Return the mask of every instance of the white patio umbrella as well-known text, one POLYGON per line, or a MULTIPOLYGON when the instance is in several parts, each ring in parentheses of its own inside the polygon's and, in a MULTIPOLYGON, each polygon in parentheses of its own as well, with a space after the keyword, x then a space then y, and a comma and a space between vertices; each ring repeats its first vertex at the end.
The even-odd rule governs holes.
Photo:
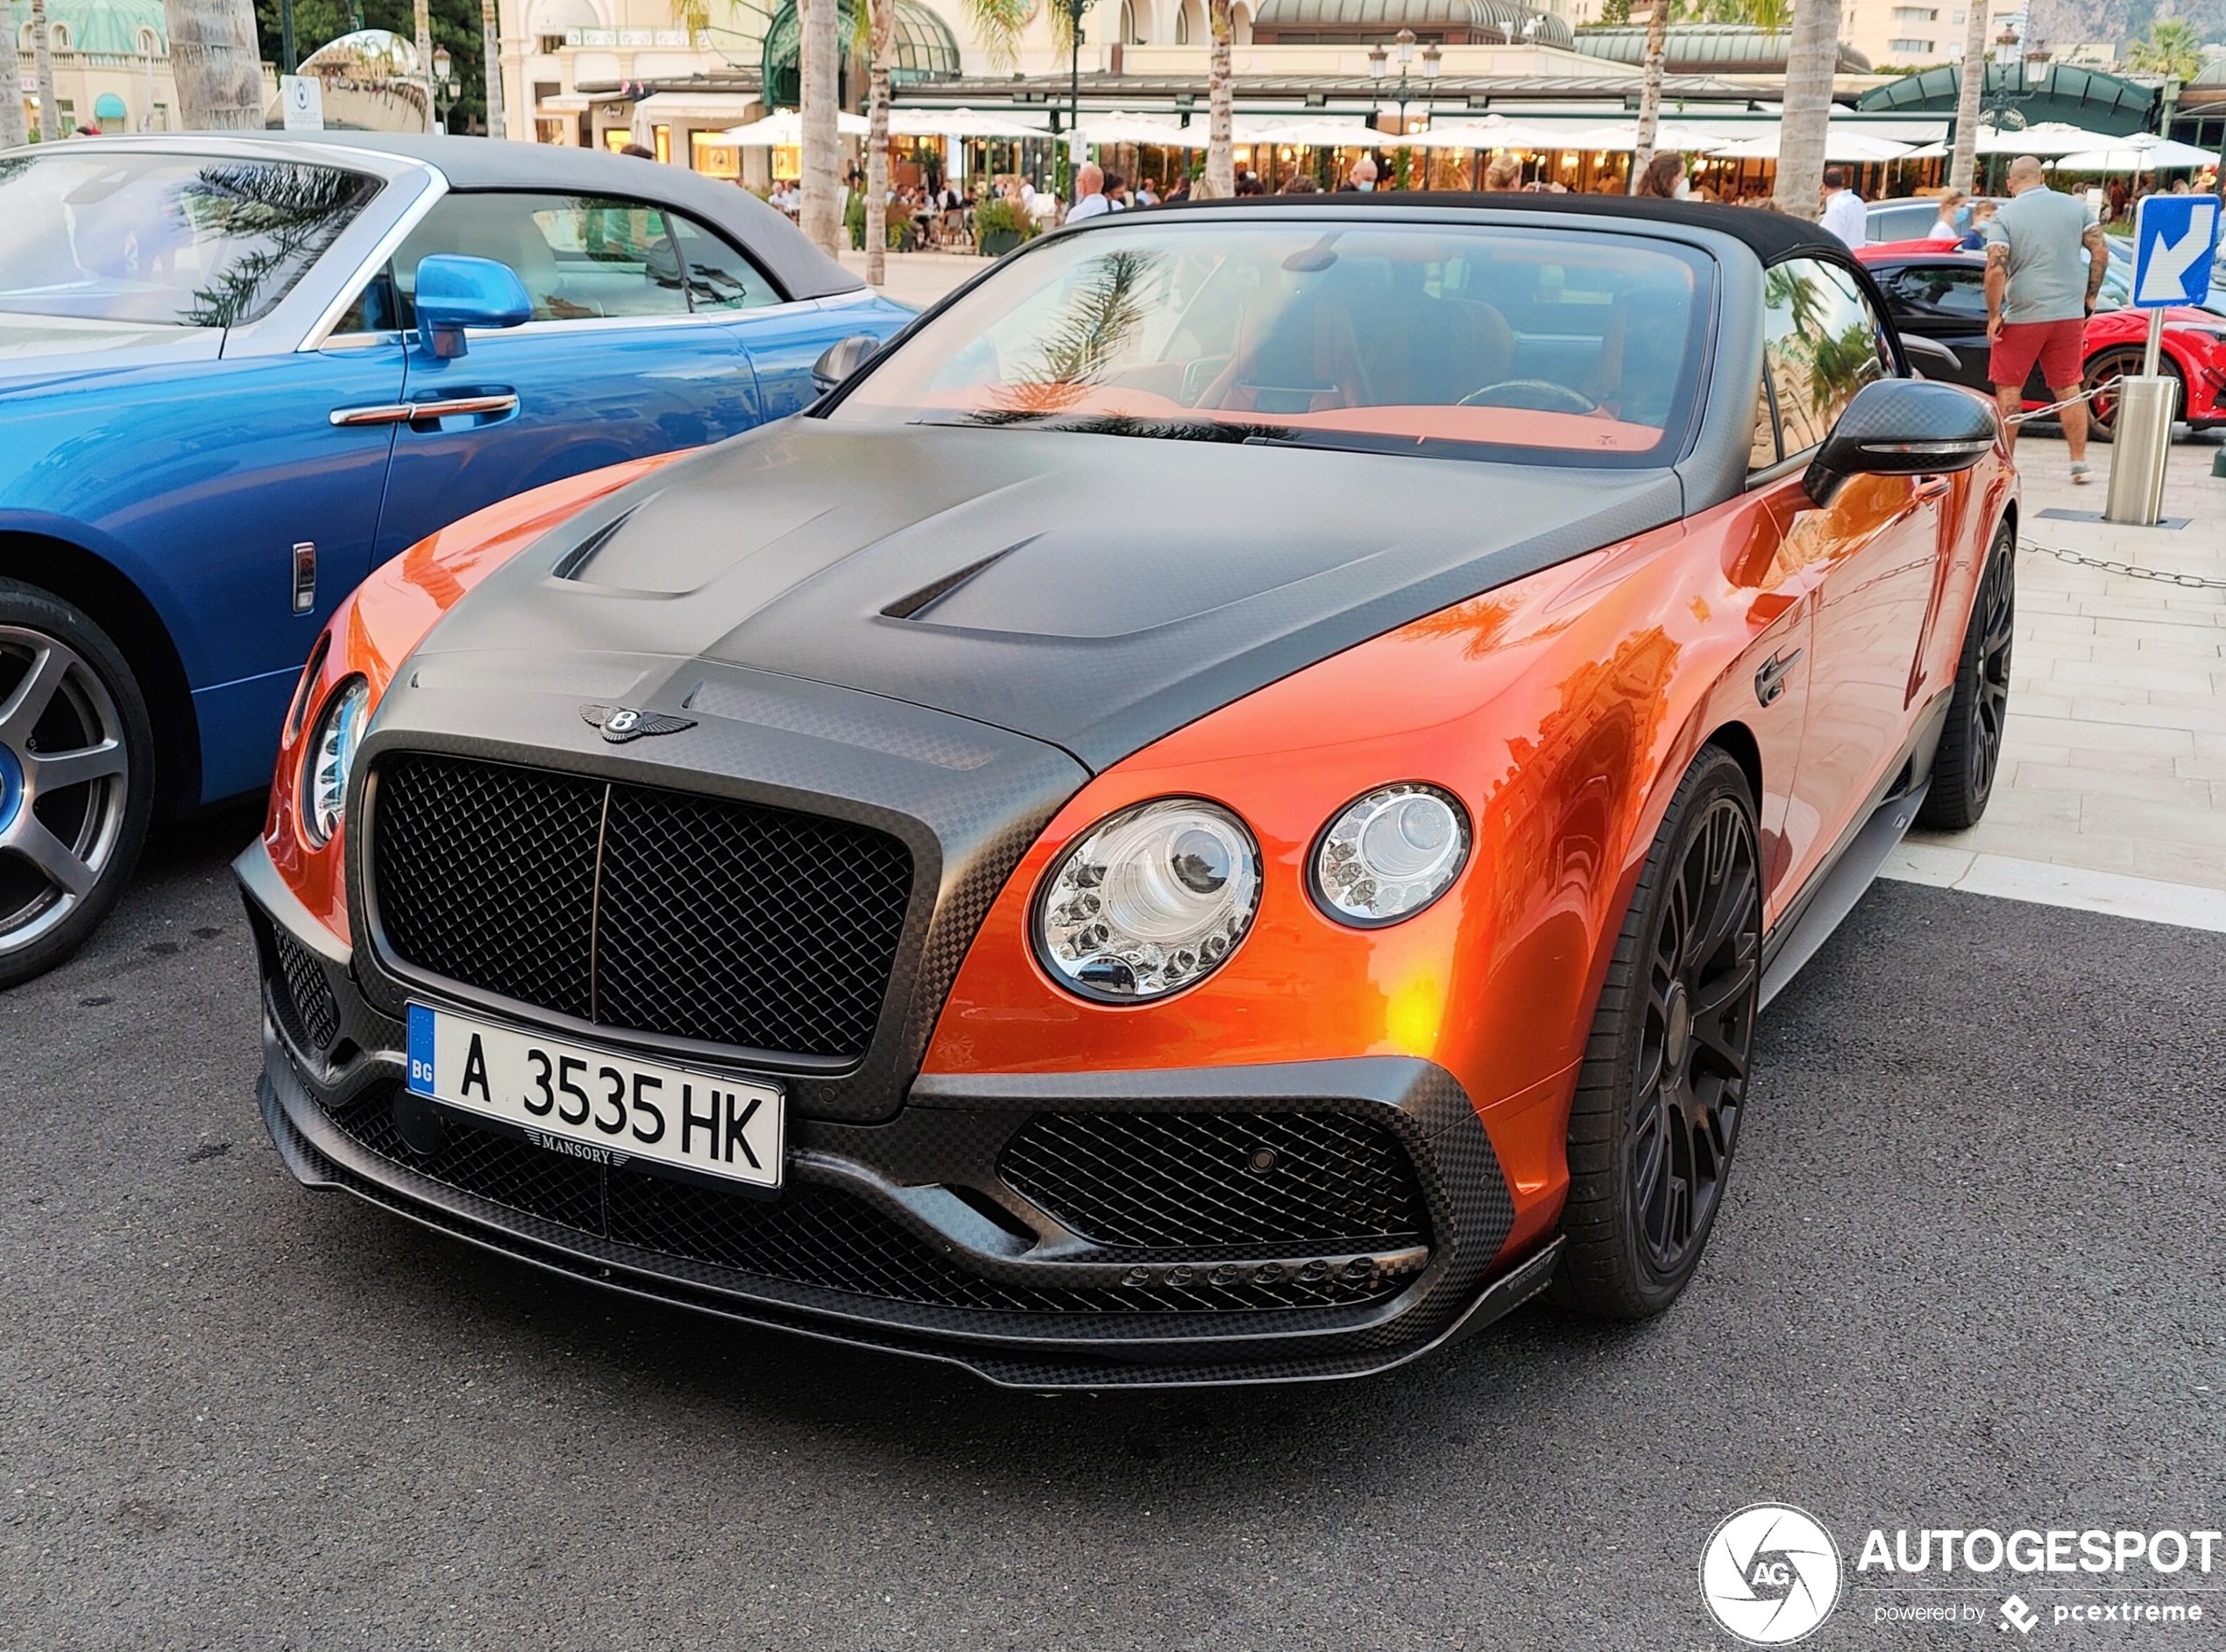
POLYGON ((2064 154, 2050 163, 2056 170, 2076 173, 2109 174, 2209 166, 2216 158, 2213 152, 2143 131, 2110 141, 2108 146, 2064 154))
POLYGON ((1415 142, 1427 147, 1481 150, 1569 148, 1568 135, 1543 126, 1528 125, 1495 114, 1476 118, 1434 119, 1424 132, 1416 136, 1415 142))
POLYGON ((1207 129, 1202 122, 1185 128, 1173 121, 1117 111, 1102 115, 1083 117, 1080 128, 1080 139, 1086 144, 1100 145, 1124 144, 1152 145, 1201 150, 1208 146, 1207 129))
POLYGON ((942 136, 966 138, 1061 140, 1072 141, 1070 134, 1052 134, 1047 129, 1010 117, 961 108, 952 110, 891 109, 889 127, 893 135, 907 137, 942 136))
MULTIPOLYGON (((2044 123, 2022 129, 1999 129, 1981 124, 1974 138, 1974 153, 1980 156, 2022 155, 2031 154, 2042 159, 2122 145, 2126 140, 2080 129, 2065 123, 2044 123)), ((1952 153, 1952 143, 1946 140, 1907 152, 1903 158, 1913 160, 1946 158, 1952 153)))
POLYGON ((1316 118, 1308 120, 1294 120, 1271 129, 1263 127, 1244 141, 1251 144, 1341 149, 1427 146, 1427 140, 1419 135, 1405 138, 1381 131, 1357 119, 1316 118))
MULTIPOLYGON (((1880 162, 1903 158, 1909 153, 1910 145, 1836 127, 1828 129, 1825 158, 1827 163, 1855 165, 1880 162)), ((1714 159, 1775 160, 1779 158, 1780 132, 1774 130, 1754 138, 1712 147, 1706 152, 1714 159)))
MULTIPOLYGON (((1564 150, 1625 152, 1635 151, 1637 138, 1636 121, 1626 121, 1552 134, 1531 146, 1564 150)), ((1659 122, 1655 145, 1656 151, 1707 152, 1738 140, 1739 129, 1671 120, 1659 122)))
MULTIPOLYGON (((798 146, 802 143, 801 115, 794 111, 780 111, 757 121, 727 129, 722 135, 729 141, 741 146, 798 146)), ((864 137, 870 131, 867 118, 843 110, 838 113, 838 131, 840 135, 864 137)))

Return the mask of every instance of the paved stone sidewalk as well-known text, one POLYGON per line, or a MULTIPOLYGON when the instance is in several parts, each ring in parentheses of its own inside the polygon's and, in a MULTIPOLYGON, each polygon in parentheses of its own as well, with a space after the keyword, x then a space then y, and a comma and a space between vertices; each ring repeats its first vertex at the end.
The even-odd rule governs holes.
MULTIPOLYGON (((978 256, 934 252, 889 253, 886 258, 885 280, 878 290, 897 301, 924 308, 941 298, 945 294, 988 266, 989 261, 978 256)), ((862 277, 865 268, 865 253, 846 250, 840 255, 844 267, 862 277)))
MULTIPOLYGON (((2017 620, 2004 767, 1984 820, 1966 833, 1913 834, 1911 841, 1939 850, 1994 855, 2226 891, 2226 589, 2195 589, 2103 572, 2025 550, 2018 558, 2017 620)), ((2215 436, 2176 443, 2168 472, 2166 517, 2188 519, 2180 529, 2133 528, 2045 517, 2050 508, 2100 513, 2105 498, 2110 448, 2097 446, 2095 484, 2074 488, 2060 439, 2031 434, 2020 438, 2024 539, 2137 566, 2226 579, 2226 480, 2209 474, 2220 445, 2215 436)))

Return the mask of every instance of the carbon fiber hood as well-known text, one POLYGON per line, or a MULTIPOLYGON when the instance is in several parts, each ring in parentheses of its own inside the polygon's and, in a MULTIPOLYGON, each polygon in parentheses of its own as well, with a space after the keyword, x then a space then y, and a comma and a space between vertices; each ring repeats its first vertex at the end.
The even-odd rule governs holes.
POLYGON ((1450 604, 1679 517, 1683 493, 1674 473, 1511 465, 1006 429, 841 426, 797 417, 691 457, 599 502, 487 581, 426 637, 418 659, 479 649, 514 658, 597 654, 705 660, 859 690, 1006 728, 1060 747, 1097 771, 1202 714, 1334 653, 1450 604))

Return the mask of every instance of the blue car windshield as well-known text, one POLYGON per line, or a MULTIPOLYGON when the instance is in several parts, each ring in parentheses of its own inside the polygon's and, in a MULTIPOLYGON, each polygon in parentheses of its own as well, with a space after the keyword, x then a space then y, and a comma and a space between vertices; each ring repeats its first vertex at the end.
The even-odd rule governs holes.
POLYGON ((380 188, 377 180, 340 167, 291 162, 115 151, 90 143, 68 145, 62 153, 0 157, 0 311, 160 327, 223 328, 255 320, 277 304, 380 188))

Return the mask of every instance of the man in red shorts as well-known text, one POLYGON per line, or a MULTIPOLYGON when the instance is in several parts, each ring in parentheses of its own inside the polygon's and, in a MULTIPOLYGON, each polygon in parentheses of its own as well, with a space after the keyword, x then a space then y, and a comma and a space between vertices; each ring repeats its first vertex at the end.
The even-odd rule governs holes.
MULTIPOLYGON (((2037 362, 2052 401, 2065 402, 2081 389, 2083 330, 2108 269, 2108 247, 2093 211, 2082 200, 2048 189, 2040 160, 2029 155, 2012 161, 2007 179, 2011 196, 1987 224, 1985 289, 1991 351, 1989 372, 2013 450, 2024 386, 2037 362)), ((2088 415, 2083 401, 2062 408, 2061 422, 2070 456, 2070 477, 2076 485, 2090 480, 2086 455, 2088 415)))

